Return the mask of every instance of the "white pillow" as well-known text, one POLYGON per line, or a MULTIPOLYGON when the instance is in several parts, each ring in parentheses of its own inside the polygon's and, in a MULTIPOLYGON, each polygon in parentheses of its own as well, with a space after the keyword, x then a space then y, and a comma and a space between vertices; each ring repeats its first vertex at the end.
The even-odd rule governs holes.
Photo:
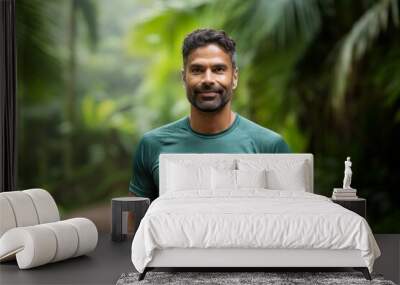
POLYGON ((267 180, 267 172, 264 168, 263 170, 237 170, 235 171, 237 176, 237 187, 240 188, 266 188, 268 187, 267 180))
POLYGON ((236 190, 236 184, 237 186, 236 179, 236 170, 224 169, 218 169, 212 168, 212 188, 215 190, 221 189, 236 190))
POLYGON ((228 190, 236 190, 242 188, 267 188, 267 181, 266 170, 230 170, 218 169, 212 168, 212 188, 215 190, 223 189, 228 190))
POLYGON ((181 165, 185 167, 211 167, 217 169, 233 169, 231 170, 237 169, 236 164, 236 159, 226 159, 222 158, 218 159, 213 159, 209 157, 211 156, 206 156, 201 154, 195 157, 197 158, 195 159, 178 157, 180 156, 178 154, 177 157, 171 157, 166 160, 165 159, 166 165, 167 166, 169 166, 169 164, 174 164, 181 165))
POLYGON ((307 185, 304 173, 303 167, 299 166, 300 167, 285 170, 285 172, 276 170, 271 170, 267 171, 268 188, 276 190, 302 191, 306 191, 306 185, 307 185))
POLYGON ((304 191, 307 189, 311 189, 310 182, 308 178, 309 172, 307 161, 305 160, 279 159, 281 160, 262 160, 259 159, 255 160, 238 160, 238 166, 239 170, 258 170, 267 169, 267 188, 277 190, 304 191))
POLYGON ((211 189, 211 167, 203 166, 200 167, 196 166, 192 166, 188 167, 180 164, 170 163, 169 162, 167 172, 168 173, 167 180, 167 191, 181 191, 197 189, 211 189))

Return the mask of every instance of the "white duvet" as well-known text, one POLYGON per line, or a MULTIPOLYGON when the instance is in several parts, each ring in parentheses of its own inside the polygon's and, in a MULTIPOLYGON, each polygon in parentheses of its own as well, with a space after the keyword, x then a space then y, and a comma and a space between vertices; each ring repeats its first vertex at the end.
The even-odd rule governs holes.
POLYGON ((152 259, 154 250, 168 248, 257 248, 346 249, 359 249, 367 267, 371 273, 374 261, 380 255, 380 251, 369 226, 365 219, 354 213, 332 202, 326 197, 305 192, 251 189, 242 189, 238 191, 220 191, 216 193, 196 191, 173 192, 165 194, 154 201, 141 222, 132 244, 132 261, 136 269, 141 273, 152 259))

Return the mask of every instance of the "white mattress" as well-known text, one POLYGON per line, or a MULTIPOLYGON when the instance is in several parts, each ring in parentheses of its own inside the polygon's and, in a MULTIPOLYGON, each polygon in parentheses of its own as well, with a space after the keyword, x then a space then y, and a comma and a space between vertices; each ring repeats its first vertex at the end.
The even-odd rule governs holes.
POLYGON ((142 272, 152 259, 156 249, 179 248, 219 248, 320 249, 336 249, 360 250, 363 260, 371 272, 374 260, 381 254, 366 220, 354 213, 332 202, 328 198, 308 192, 250 189, 232 192, 223 191, 216 197, 200 191, 186 191, 182 193, 168 193, 155 200, 151 205, 140 225, 132 243, 132 261, 137 271, 142 272))

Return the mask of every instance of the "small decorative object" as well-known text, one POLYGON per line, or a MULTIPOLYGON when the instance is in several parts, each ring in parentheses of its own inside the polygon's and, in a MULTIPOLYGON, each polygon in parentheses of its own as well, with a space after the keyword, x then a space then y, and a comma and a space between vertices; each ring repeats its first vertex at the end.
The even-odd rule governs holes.
POLYGON ((343 188, 334 188, 334 190, 332 196, 333 199, 346 200, 356 199, 357 197, 357 190, 351 187, 352 171, 351 166, 352 168, 352 163, 350 159, 350 157, 347 157, 346 161, 344 162, 345 166, 343 184, 343 188))
POLYGON ((347 157, 347 160, 344 162, 345 166, 344 176, 343 185, 343 189, 352 189, 350 185, 351 185, 352 172, 351 165, 352 167, 352 162, 350 161, 350 157, 347 157))

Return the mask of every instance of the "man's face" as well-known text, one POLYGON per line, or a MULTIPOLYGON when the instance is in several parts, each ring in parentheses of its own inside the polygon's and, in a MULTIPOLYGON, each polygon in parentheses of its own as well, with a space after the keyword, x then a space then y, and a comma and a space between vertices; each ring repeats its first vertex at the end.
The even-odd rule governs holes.
POLYGON ((220 110, 231 100, 233 91, 236 87, 237 83, 237 70, 233 67, 230 55, 217 45, 210 44, 203 47, 198 48, 192 51, 189 55, 185 66, 182 75, 186 90, 187 98, 194 107, 203 112, 216 112, 220 110))

